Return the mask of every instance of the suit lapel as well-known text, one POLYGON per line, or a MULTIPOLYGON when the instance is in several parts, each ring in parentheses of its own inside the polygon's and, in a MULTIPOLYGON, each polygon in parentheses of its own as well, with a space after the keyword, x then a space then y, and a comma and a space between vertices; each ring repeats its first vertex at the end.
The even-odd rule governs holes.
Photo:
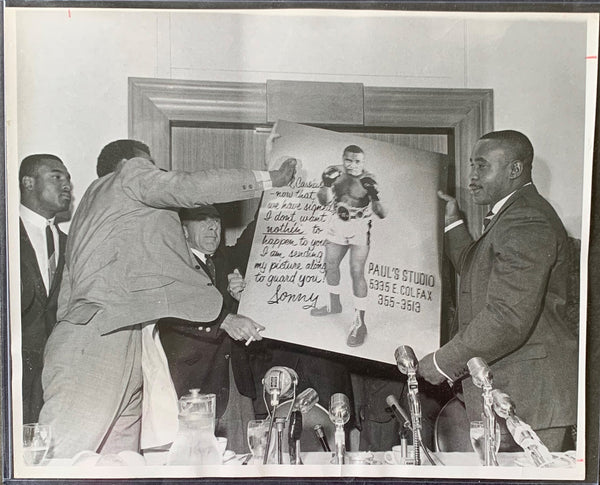
POLYGON ((504 212, 517 200, 522 197, 525 197, 532 193, 536 193, 535 186, 532 184, 516 190, 516 191, 506 202, 501 208, 494 216, 486 228, 483 232, 479 239, 489 232, 501 217, 504 212))
POLYGON ((502 216, 515 201, 522 197, 525 197, 532 193, 537 193, 535 187, 533 184, 526 186, 519 189, 511 196, 492 219, 481 235, 470 244, 466 251, 462 272, 471 262, 471 256, 473 251, 494 226, 502 216))
POLYGON ((35 280, 34 284, 36 287, 40 287, 44 289, 43 295, 39 297, 45 298, 47 297, 45 289, 45 285, 41 274, 34 249, 31 243, 26 230, 21 219, 20 220, 21 254, 21 261, 23 262, 32 269, 32 274, 35 280))

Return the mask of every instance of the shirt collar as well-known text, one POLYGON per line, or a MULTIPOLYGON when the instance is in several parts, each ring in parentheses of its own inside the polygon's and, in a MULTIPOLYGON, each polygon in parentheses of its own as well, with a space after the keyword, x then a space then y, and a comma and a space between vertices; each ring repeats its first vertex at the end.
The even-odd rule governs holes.
POLYGON ((23 220, 32 225, 38 227, 43 228, 49 224, 54 224, 55 217, 47 219, 41 215, 22 204, 20 204, 20 216, 23 220))
POLYGON ((532 182, 528 182, 515 190, 496 203, 491 209, 492 215, 496 215, 501 209, 512 195, 517 191, 522 188, 532 184, 532 182))
POLYGON ((197 257, 204 263, 206 263, 207 255, 198 250, 194 248, 190 247, 191 252, 197 257))

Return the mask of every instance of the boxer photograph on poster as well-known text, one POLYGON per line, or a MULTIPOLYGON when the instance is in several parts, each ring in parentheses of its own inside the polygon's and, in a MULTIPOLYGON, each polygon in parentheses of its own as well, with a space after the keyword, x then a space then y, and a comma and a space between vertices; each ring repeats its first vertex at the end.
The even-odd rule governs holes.
POLYGON ((371 243, 371 228, 374 214, 381 219, 385 218, 386 211, 380 199, 378 187, 374 175, 365 169, 365 153, 358 145, 349 145, 343 150, 343 164, 329 166, 322 174, 323 185, 317 193, 317 198, 323 206, 333 203, 334 211, 329 221, 325 250, 326 282, 330 298, 329 305, 310 310, 312 316, 324 316, 334 313, 341 313, 342 305, 339 291, 340 273, 340 263, 349 251, 350 265, 355 313, 346 342, 349 347, 355 347, 363 344, 367 335, 367 326, 365 322, 365 301, 368 291, 367 282, 365 278, 365 266, 371 243))
POLYGON ((388 336, 400 333, 423 355, 436 349, 439 342, 441 299, 441 212, 437 191, 443 187, 447 178, 447 161, 445 155, 431 151, 419 150, 353 134, 339 133, 279 119, 273 128, 274 140, 269 163, 276 165, 284 155, 292 156, 299 161, 295 180, 287 188, 273 189, 264 194, 258 214, 253 243, 246 274, 247 285, 240 302, 240 311, 264 325, 263 337, 388 363, 394 363, 394 344, 388 336))

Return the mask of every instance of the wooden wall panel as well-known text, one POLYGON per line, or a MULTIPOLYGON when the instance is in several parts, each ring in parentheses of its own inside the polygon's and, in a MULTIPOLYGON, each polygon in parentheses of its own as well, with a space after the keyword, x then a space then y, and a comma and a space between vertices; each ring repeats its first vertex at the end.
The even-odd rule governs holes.
POLYGON ((264 150, 268 133, 262 131, 258 132, 251 128, 246 129, 240 128, 186 127, 173 127, 171 131, 172 157, 172 168, 176 170, 184 170, 189 171, 218 168, 249 168, 259 170, 265 170, 265 155, 264 150))
POLYGON ((384 142, 405 146, 412 148, 444 154, 448 155, 448 136, 444 134, 417 134, 387 133, 355 133, 363 137, 378 140, 384 142))

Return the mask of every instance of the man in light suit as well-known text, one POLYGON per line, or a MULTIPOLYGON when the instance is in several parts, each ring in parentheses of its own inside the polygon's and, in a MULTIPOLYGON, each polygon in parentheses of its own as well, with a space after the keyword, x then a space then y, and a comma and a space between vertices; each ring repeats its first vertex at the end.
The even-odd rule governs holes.
MULTIPOLYGON (((451 340, 435 352, 424 357, 419 363, 419 374, 433 384, 459 380, 468 375, 466 362, 473 357, 481 357, 490 365, 495 388, 506 391, 515 401, 517 414, 534 429, 550 450, 559 451, 573 447, 570 430, 576 422, 577 400, 577 331, 565 317, 568 261, 566 232, 554 209, 537 191, 531 180, 533 148, 527 137, 519 132, 508 130, 488 133, 477 142, 471 155, 470 188, 474 203, 492 207, 485 220, 482 235, 473 241, 462 221, 456 201, 443 193, 439 196, 446 201, 446 228, 445 241, 447 253, 460 276, 460 286, 455 324, 451 340)), ((468 377, 462 381, 466 408, 470 420, 480 420, 482 409, 481 392, 468 377)))
POLYGON ((190 173, 162 171, 153 164, 148 147, 136 140, 118 140, 105 146, 98 157, 97 173, 99 177, 86 191, 73 218, 66 252, 64 275, 59 298, 57 324, 47 343, 43 376, 44 402, 39 421, 53 425, 53 457, 65 458, 87 449, 103 453, 113 453, 123 450, 139 451, 143 381, 144 394, 151 393, 150 401, 170 390, 171 382, 160 381, 163 369, 146 366, 142 370, 143 353, 154 350, 145 343, 142 349, 142 334, 160 318, 173 317, 191 321, 212 321, 218 316, 223 299, 209 278, 194 269, 176 209, 256 197, 266 188, 288 184, 295 172, 295 160, 287 159, 278 170, 263 172, 244 170, 209 170, 190 173))
POLYGON ((22 384, 23 423, 37 422, 43 402, 41 379, 44 347, 56 320, 57 301, 64 262, 64 254, 67 236, 55 225, 55 216, 61 212, 68 211, 71 199, 70 175, 60 158, 49 154, 35 154, 24 158, 20 166, 19 177, 21 197, 20 214, 21 326, 22 384))

